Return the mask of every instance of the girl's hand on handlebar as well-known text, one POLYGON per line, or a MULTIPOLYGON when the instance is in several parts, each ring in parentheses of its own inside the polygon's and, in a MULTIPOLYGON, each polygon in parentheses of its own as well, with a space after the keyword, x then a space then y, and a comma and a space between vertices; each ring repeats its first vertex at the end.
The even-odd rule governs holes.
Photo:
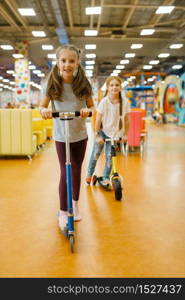
POLYGON ((87 118, 88 117, 90 112, 91 112, 91 110, 87 108, 82 108, 80 111, 80 116, 83 118, 87 118))
POLYGON ((52 110, 47 108, 43 108, 45 107, 41 108, 40 109, 40 113, 43 119, 51 119, 52 117, 52 110))

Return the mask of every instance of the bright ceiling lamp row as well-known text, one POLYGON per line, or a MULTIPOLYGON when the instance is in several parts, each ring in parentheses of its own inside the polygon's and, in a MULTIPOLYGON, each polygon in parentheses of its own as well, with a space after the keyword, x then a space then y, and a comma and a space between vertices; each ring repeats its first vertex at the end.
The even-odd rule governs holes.
MULTIPOLYGON (((160 14, 171 13, 175 6, 159 6, 157 10, 156 9, 156 14, 160 14)), ((19 8, 18 10, 21 15, 24 16, 35 16, 36 14, 33 8, 19 8)), ((87 7, 86 10, 86 15, 101 14, 102 9, 99 5, 98 7, 87 7)), ((98 32, 96 31, 98 30, 85 30, 84 32, 85 36, 96 36, 98 32)), ((33 36, 38 37, 45 37, 46 35, 47 34, 43 31, 32 31, 33 36)), ((140 34, 143 35, 150 35, 154 33, 156 31, 153 29, 143 29, 140 34)))
MULTIPOLYGON (((155 13, 158 14, 164 14, 171 13, 175 7, 176 6, 159 6, 155 13)), ((103 9, 99 6, 97 7, 87 7, 85 11, 86 13, 86 15, 93 15, 97 14, 97 15, 101 14, 102 10, 103 9)), ((150 35, 154 34, 155 30, 156 29, 143 29, 140 31, 140 35, 150 35)), ((85 36, 97 36, 98 32, 97 30, 85 30, 84 33, 85 36)))
MULTIPOLYGON (((176 6, 159 6, 155 13, 158 14, 162 14, 171 13, 172 11, 175 7, 176 6)), ((88 7, 85 9, 86 15, 99 14, 101 14, 102 10, 101 6, 98 6, 94 7, 88 7)))

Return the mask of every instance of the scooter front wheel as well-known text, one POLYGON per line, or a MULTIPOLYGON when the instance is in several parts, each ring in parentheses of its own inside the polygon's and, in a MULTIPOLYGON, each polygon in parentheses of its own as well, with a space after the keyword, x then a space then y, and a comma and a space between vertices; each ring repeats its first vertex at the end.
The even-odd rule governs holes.
POLYGON ((74 235, 70 235, 69 237, 70 249, 73 254, 74 252, 74 244, 75 242, 74 235))
POLYGON ((119 201, 122 199, 122 190, 121 183, 119 179, 113 179, 112 183, 115 195, 115 199, 119 201))
POLYGON ((95 175, 93 175, 92 180, 92 184, 93 186, 96 185, 97 180, 97 176, 95 175))

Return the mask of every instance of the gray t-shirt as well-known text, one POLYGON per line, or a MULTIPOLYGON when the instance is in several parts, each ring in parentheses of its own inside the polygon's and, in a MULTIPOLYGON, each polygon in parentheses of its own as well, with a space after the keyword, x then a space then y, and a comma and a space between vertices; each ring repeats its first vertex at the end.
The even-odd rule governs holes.
MULTIPOLYGON (((85 108, 86 106, 86 101, 82 100, 79 100, 74 94, 72 89, 72 85, 67 83, 63 83, 63 90, 61 98, 63 102, 57 100, 51 101, 53 111, 61 111, 65 112, 69 111, 73 112, 76 111, 80 111, 81 108, 85 108)), ((77 142, 83 140, 87 138, 86 121, 87 120, 80 117, 77 117, 72 120, 68 121, 69 123, 69 139, 70 143, 75 142, 77 142)), ((64 122, 66 122, 59 119, 61 118, 54 118, 53 135, 53 140, 61 142, 65 142, 65 127, 64 122)))

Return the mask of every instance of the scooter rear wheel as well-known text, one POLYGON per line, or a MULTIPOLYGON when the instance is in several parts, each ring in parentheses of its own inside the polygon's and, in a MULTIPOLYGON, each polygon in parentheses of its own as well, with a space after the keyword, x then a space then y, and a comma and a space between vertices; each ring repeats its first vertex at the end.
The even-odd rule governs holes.
POLYGON ((115 195, 115 199, 119 201, 122 199, 122 190, 121 183, 119 179, 113 179, 113 182, 112 183, 115 195))
POLYGON ((73 254, 74 252, 74 244, 75 240, 74 239, 74 235, 70 235, 69 237, 70 249, 73 254))

